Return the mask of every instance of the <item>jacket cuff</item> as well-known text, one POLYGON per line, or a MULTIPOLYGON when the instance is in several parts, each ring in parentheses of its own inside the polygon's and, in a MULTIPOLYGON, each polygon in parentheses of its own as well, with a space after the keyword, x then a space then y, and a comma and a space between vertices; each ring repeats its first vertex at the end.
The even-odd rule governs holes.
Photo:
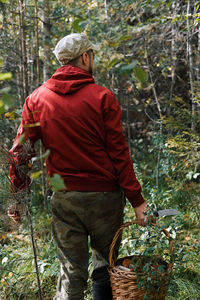
POLYGON ((10 185, 12 192, 16 193, 27 189, 31 183, 31 180, 29 176, 26 176, 26 180, 25 181, 21 181, 19 178, 15 177, 11 178, 11 185, 10 185))
POLYGON ((145 201, 141 193, 136 196, 132 198, 130 197, 128 197, 128 199, 132 206, 134 208, 138 207, 145 202, 145 201))

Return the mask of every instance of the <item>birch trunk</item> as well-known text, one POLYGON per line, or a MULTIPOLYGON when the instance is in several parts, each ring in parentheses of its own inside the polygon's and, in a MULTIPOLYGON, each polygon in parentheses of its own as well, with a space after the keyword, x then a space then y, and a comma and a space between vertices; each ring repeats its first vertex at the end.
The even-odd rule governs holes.
POLYGON ((107 0, 104 0, 104 5, 105 15, 105 19, 107 22, 108 18, 108 11, 107 4, 107 0))
POLYGON ((20 103, 21 107, 23 104, 24 98, 25 100, 24 89, 23 83, 24 81, 23 64, 23 58, 21 37, 22 37, 22 30, 21 23, 20 12, 19 14, 19 33, 20 37, 18 45, 19 45, 20 60, 19 63, 19 72, 18 76, 19 86, 19 91, 20 103))
POLYGON ((43 19, 42 17, 43 23, 43 37, 44 51, 44 55, 43 74, 43 80, 44 82, 49 79, 50 75, 51 75, 50 72, 50 24, 49 11, 50 13, 49 6, 49 0, 43 0, 43 19))
POLYGON ((26 31, 25 26, 24 11, 25 9, 24 0, 19 0, 19 12, 20 30, 20 35, 21 47, 22 61, 22 65, 23 83, 23 95, 25 99, 27 97, 29 93, 28 84, 28 76, 27 59, 26 40, 26 31))
MULTIPOLYGON (((44 50, 43 71, 43 82, 47 81, 50 77, 51 76, 50 69, 50 20, 49 15, 50 11, 49 6, 49 0, 43 0, 43 13, 42 17, 43 27, 43 46, 44 50)), ((47 205, 46 180, 46 171, 42 161, 41 159, 42 179, 42 191, 44 199, 44 208, 47 209, 47 205)), ((42 155, 44 151, 42 143, 40 143, 40 155, 42 155)), ((38 72, 38 80, 39 78, 40 78, 39 65, 39 55, 38 58, 38 67, 37 65, 38 72)), ((39 52, 39 43, 37 46, 39 52)), ((35 5, 37 1, 38 0, 35 0, 35 5)), ((38 42, 38 36, 36 39, 37 39, 38 42)), ((37 10, 37 6, 35 6, 36 8, 37 10)), ((38 81, 38 85, 39 83, 39 79, 38 81)))
POLYGON ((35 0, 35 42, 36 60, 37 76, 37 86, 41 85, 40 84, 40 77, 41 79, 40 70, 39 51, 39 41, 38 24, 38 2, 39 1, 35 0))

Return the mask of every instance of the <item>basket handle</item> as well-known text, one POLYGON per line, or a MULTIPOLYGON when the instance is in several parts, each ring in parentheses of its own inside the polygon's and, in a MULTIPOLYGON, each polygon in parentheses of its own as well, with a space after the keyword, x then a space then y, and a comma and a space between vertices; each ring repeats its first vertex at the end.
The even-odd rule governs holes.
MULTIPOLYGON (((110 247, 109 258, 109 265, 112 267, 114 267, 114 248, 118 238, 120 234, 123 230, 125 228, 129 226, 134 224, 138 224, 138 220, 134 220, 125 223, 118 229, 113 239, 110 247)), ((170 250, 170 254, 174 253, 173 252, 173 242, 170 238, 170 234, 169 233, 166 229, 162 229, 162 230, 166 236, 169 240, 170 250)), ((169 263, 169 269, 171 269, 172 271, 173 263, 169 263)), ((154 226, 155 226, 157 225, 156 224, 152 222, 150 223, 154 226)), ((158 224, 157 226, 160 227, 158 224)))

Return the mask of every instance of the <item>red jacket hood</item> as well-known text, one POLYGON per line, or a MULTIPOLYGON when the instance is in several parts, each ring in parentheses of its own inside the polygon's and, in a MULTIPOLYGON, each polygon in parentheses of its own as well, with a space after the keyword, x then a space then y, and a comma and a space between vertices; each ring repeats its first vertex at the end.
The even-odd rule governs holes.
POLYGON ((44 83, 45 86, 49 89, 55 92, 63 95, 72 93, 80 89, 84 86, 91 83, 94 83, 94 79, 91 74, 87 71, 75 66, 67 65, 68 66, 63 66, 57 69, 56 71, 51 78, 44 83))

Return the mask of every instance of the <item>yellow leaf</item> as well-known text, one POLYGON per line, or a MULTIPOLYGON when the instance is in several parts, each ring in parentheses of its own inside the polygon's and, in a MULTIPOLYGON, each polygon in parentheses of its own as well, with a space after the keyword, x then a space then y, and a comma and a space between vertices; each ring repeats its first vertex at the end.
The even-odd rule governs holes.
POLYGON ((0 81, 9 80, 13 79, 12 78, 12 73, 10 72, 6 72, 8 73, 0 73, 0 81))
POLYGON ((28 163, 28 168, 31 169, 32 169, 33 165, 32 163, 28 163))
POLYGON ((40 171, 35 172, 31 174, 31 178, 33 179, 37 179, 42 173, 41 169, 40 171))
POLYGON ((13 274, 11 271, 8 275, 8 278, 10 278, 14 275, 13 274))
POLYGON ((184 222, 185 220, 186 222, 189 218, 189 214, 185 214, 184 222))
POLYGON ((1 281, 1 283, 6 285, 7 283, 4 278, 2 279, 1 279, 0 283, 1 281))
POLYGON ((186 238, 185 236, 185 240, 188 241, 191 239, 188 235, 186 238))
POLYGON ((9 118, 7 119, 14 120, 15 118, 15 111, 11 111, 13 112, 8 112, 4 114, 4 118, 9 118))

